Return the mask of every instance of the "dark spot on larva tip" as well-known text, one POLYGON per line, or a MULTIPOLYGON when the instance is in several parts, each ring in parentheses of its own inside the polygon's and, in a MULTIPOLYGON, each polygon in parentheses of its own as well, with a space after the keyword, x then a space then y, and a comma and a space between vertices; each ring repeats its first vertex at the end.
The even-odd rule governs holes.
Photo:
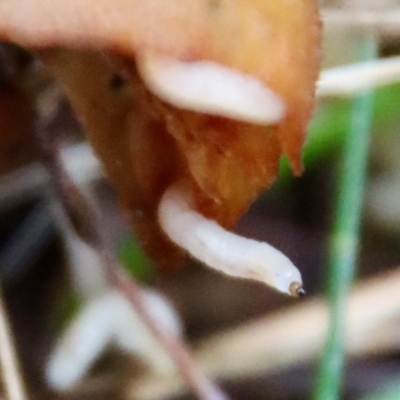
POLYGON ((301 298, 306 296, 306 292, 302 286, 302 284, 297 282, 292 282, 289 287, 289 294, 292 296, 296 297, 301 298))
POLYGON ((110 82, 110 84, 111 88, 116 90, 121 88, 125 85, 126 81, 125 80, 122 76, 118 74, 114 74, 111 79, 110 82))
POLYGON ((297 293, 297 297, 301 298, 306 296, 307 294, 305 290, 303 289, 305 288, 298 288, 297 293))

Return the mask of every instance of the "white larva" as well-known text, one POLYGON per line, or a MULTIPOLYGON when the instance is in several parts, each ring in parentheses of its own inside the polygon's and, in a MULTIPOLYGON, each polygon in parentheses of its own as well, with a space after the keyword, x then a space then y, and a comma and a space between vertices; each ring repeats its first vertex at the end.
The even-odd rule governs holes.
POLYGON ((193 209, 191 192, 188 186, 181 182, 170 187, 163 196, 160 203, 158 213, 159 221, 163 230, 174 243, 188 251, 192 256, 209 266, 226 274, 236 277, 258 280, 284 293, 299 297, 304 294, 300 272, 284 254, 267 243, 245 238, 225 230, 214 221, 206 218, 193 209))
POLYGON ((282 120, 285 114, 285 105, 280 96, 254 77, 239 72, 210 61, 183 62, 173 58, 147 51, 136 54, 138 70, 147 87, 156 95, 167 102, 181 108, 203 113, 225 117, 246 122, 264 125, 274 124, 282 120))

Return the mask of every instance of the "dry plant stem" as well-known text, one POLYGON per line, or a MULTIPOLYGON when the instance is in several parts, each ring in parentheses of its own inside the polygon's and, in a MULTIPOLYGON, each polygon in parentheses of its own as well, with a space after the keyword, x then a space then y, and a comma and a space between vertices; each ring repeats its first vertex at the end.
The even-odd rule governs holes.
POLYGON ((5 389, 7 400, 27 400, 28 398, 26 394, 23 381, 17 359, 15 348, 13 342, 5 308, 1 291, 0 293, 0 360, 3 384, 5 389))
POLYGON ((197 397, 202 400, 223 400, 228 399, 220 389, 204 376, 183 345, 178 339, 160 329, 157 323, 147 310, 140 286, 129 277, 116 260, 101 226, 95 209, 90 205, 70 178, 60 159, 60 146, 56 139, 52 139, 47 129, 47 124, 43 122, 37 126, 37 140, 43 153, 43 159, 52 179, 59 199, 77 235, 84 241, 98 252, 111 284, 124 294, 155 336, 165 348, 174 361, 182 377, 197 397))
MULTIPOLYGON (((31 164, 22 167, 0 177, 0 210, 4 212, 18 204, 23 204, 41 196, 43 192, 49 183, 49 177, 46 171, 39 162, 32 162, 31 164)), ((70 170, 74 177, 78 174, 80 182, 87 183, 94 181, 102 176, 101 168, 98 161, 93 154, 88 144, 79 144, 68 147, 63 153, 63 158, 68 170, 70 170)))
POLYGON ((329 26, 337 26, 339 27, 344 25, 369 28, 390 33, 399 33, 400 8, 394 8, 390 9, 386 8, 384 9, 373 10, 363 9, 325 9, 322 11, 322 15, 324 23, 329 26))
POLYGON ((157 325, 152 320, 151 316, 147 313, 145 304, 142 296, 140 287, 133 281, 122 271, 118 270, 113 276, 115 285, 135 306, 136 311, 140 314, 144 321, 148 326, 152 326, 152 332, 163 345, 169 350, 170 354, 173 353, 176 364, 184 367, 180 372, 189 386, 190 386, 200 399, 215 400, 228 400, 227 396, 218 388, 211 383, 201 372, 197 364, 183 347, 179 340, 171 335, 167 335, 159 329, 157 325))
POLYGON ((317 84, 317 96, 320 98, 325 97, 348 96, 352 96, 362 91, 376 87, 398 83, 400 80, 400 56, 395 56, 387 58, 371 60, 354 64, 336 67, 322 71, 321 76, 317 84))

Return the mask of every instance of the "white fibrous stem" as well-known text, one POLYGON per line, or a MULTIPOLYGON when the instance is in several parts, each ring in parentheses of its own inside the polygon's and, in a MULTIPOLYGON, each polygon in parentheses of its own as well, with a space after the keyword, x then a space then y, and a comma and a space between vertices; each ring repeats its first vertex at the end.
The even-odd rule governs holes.
POLYGON ((267 243, 242 237, 224 229, 214 221, 206 218, 194 209, 192 195, 189 186, 181 182, 168 188, 161 200, 159 207, 159 221, 162 228, 169 238, 176 244, 185 249, 194 257, 210 267, 234 277, 253 279, 264 283, 284 293, 296 296, 304 294, 300 272, 284 254, 267 243))
POLYGON ((110 303, 106 297, 100 299, 92 300, 80 313, 73 321, 59 340, 48 361, 46 366, 45 377, 47 382, 52 389, 59 391, 69 390, 80 381, 94 362, 104 350, 106 346, 110 343, 114 328, 113 326, 115 313, 114 304, 110 303))
MULTIPOLYGON (((173 361, 147 327, 130 303, 122 294, 115 290, 110 290, 88 302, 68 327, 59 340, 46 365, 46 381, 52 389, 59 391, 69 390, 79 383, 108 345, 111 344, 128 353, 137 356, 153 370, 159 374, 169 375, 175 372, 176 368, 173 361)), ((179 318, 172 307, 162 295, 152 290, 146 290, 143 294, 148 311, 163 330, 176 337, 181 337, 181 326, 179 318)))
POLYGON ((285 117, 285 105, 280 96, 254 77, 209 61, 199 61, 185 62, 153 52, 140 52, 135 56, 139 72, 146 85, 152 92, 163 100, 177 107, 203 113, 225 117, 246 122, 263 125, 277 124, 285 117))

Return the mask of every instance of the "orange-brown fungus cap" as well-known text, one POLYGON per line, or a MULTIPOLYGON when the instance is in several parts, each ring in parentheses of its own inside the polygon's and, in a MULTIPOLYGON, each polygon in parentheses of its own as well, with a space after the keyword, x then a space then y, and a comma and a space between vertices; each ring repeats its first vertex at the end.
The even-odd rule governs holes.
POLYGON ((45 52, 43 58, 56 77, 63 82, 74 106, 86 125, 89 137, 111 180, 118 190, 123 208, 146 250, 163 265, 173 265, 177 252, 160 231, 156 214, 161 194, 174 180, 185 177, 191 180, 195 189, 199 211, 230 228, 260 192, 270 185, 276 175, 281 154, 287 154, 296 175, 301 172, 300 152, 314 104, 314 92, 320 58, 320 24, 315 0, 192 0, 188 1, 176 0, 41 0, 39 8, 37 0, 1 0, 0 5, 0 38, 40 50, 57 46, 63 50, 45 52), (286 115, 277 125, 266 127, 178 109, 161 101, 146 89, 137 74, 134 65, 135 55, 148 49, 184 61, 208 60, 255 77, 281 97, 286 107, 286 115), (116 69, 103 54, 117 54, 125 60, 120 64, 128 75, 129 86, 116 90, 110 83, 116 69))

